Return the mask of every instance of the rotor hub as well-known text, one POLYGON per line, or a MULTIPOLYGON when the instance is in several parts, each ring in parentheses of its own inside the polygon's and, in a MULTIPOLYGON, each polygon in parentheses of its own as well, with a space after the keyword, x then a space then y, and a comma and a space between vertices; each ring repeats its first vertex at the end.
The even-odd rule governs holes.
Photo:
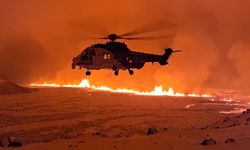
POLYGON ((116 34, 110 34, 108 37, 109 40, 114 41, 120 37, 116 34))

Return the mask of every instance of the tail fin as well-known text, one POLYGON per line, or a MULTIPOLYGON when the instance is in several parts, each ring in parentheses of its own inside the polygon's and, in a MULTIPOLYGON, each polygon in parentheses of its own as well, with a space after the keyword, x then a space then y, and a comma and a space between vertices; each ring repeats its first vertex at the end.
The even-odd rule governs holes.
POLYGON ((166 48, 168 49, 165 49, 165 53, 161 56, 160 62, 159 60, 160 65, 165 65, 169 63, 167 61, 173 52, 182 52, 179 50, 174 51, 174 50, 170 48, 166 48))

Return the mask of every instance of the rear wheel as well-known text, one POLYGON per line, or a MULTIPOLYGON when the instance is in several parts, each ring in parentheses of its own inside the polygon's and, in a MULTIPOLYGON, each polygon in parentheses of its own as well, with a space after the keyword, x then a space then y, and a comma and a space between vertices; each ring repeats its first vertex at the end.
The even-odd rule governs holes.
POLYGON ((90 71, 86 71, 86 76, 90 76, 91 74, 91 72, 90 71))

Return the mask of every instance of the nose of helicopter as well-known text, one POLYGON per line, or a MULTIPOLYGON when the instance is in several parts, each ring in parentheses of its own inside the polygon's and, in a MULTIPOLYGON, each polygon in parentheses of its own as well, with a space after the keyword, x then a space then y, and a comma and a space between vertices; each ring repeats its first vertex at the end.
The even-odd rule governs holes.
POLYGON ((72 69, 75 69, 76 68, 77 58, 78 57, 74 57, 72 60, 72 69))
POLYGON ((76 62, 80 59, 80 55, 79 55, 75 57, 73 57, 72 61, 75 62, 76 62))
POLYGON ((76 67, 76 66, 73 62, 72 64, 72 69, 75 69, 76 67))

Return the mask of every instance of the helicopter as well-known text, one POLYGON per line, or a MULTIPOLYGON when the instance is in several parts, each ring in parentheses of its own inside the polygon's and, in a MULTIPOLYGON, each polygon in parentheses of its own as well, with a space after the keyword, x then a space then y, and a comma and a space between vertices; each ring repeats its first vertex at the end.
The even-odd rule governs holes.
MULTIPOLYGON (((132 50, 128 48, 126 44, 122 42, 116 41, 121 39, 128 40, 133 40, 150 39, 156 37, 130 37, 135 33, 128 33, 119 35, 113 33, 107 36, 99 38, 100 39, 110 40, 108 42, 101 44, 94 44, 86 48, 78 55, 72 59, 72 69, 75 69, 79 65, 79 69, 86 68, 86 76, 91 76, 91 70, 109 69, 114 71, 115 76, 119 75, 119 70, 128 70, 129 74, 133 76, 134 72, 133 69, 140 69, 148 62, 152 63, 156 62, 163 66, 168 64, 168 60, 172 53, 176 52, 180 52, 182 50, 174 50, 171 48, 165 48, 165 52, 161 55, 138 52, 132 50)), ((163 36, 159 38, 165 38, 169 36, 163 36)), ((137 34, 142 34, 139 32, 134 32, 137 34)))

